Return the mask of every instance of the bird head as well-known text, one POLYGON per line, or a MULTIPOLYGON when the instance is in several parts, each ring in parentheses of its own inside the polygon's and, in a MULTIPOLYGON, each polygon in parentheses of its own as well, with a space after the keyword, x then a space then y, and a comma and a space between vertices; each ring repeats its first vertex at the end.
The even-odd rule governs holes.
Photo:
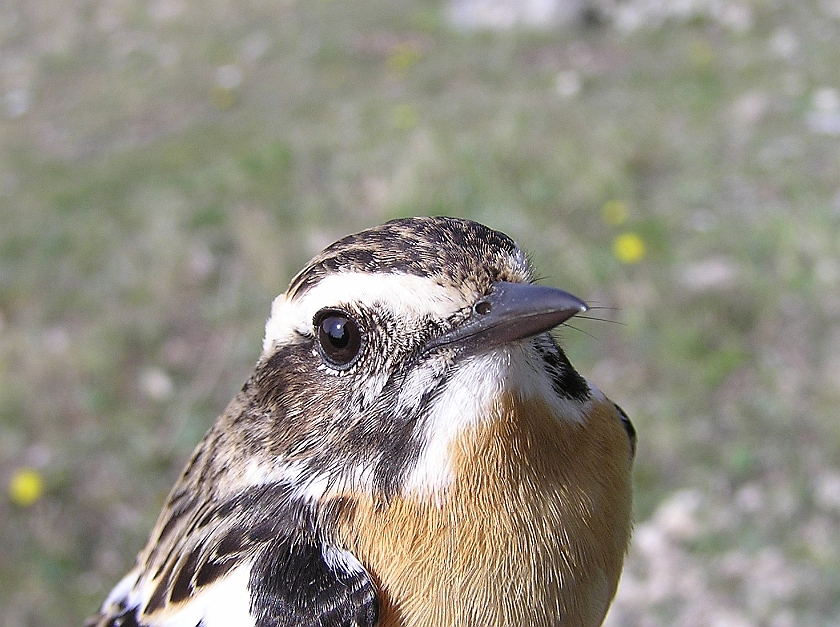
POLYGON ((245 456, 245 472, 249 483, 276 481, 293 483, 298 496, 315 499, 352 491, 387 497, 395 493, 438 496, 453 479, 448 446, 457 435, 486 419, 488 405, 502 393, 541 400, 558 421, 580 421, 583 406, 593 389, 577 374, 547 331, 587 308, 583 302, 565 291, 533 284, 533 275, 525 254, 508 236, 471 221, 440 217, 401 219, 340 239, 310 261, 273 303, 259 362, 242 392, 249 398, 244 411, 229 413, 231 425, 244 434, 237 449, 245 456))

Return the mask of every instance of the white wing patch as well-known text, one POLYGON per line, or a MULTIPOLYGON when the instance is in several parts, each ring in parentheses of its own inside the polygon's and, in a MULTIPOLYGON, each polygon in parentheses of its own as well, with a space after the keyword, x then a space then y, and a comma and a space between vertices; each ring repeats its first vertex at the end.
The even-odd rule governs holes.
POLYGON ((200 624, 204 627, 254 627, 255 622, 250 612, 250 596, 248 585, 250 570, 250 562, 233 569, 228 575, 205 587, 183 604, 164 611, 159 620, 155 622, 155 627, 194 627, 200 624))
MULTIPOLYGON (((204 627, 253 627, 255 623, 250 613, 250 596, 248 585, 251 563, 247 562, 234 569, 225 576, 201 589, 186 602, 167 607, 149 617, 139 617, 141 624, 153 627, 195 627, 200 624, 204 627)), ((148 601, 150 587, 139 584, 137 570, 131 572, 118 583, 111 592, 103 605, 103 614, 117 616, 124 610, 118 609, 121 604, 126 609, 137 608, 142 609, 148 601)))
POLYGON ((126 607, 132 607, 142 604, 136 587, 140 573, 136 567, 130 571, 123 579, 121 579, 111 591, 104 602, 102 608, 103 613, 107 614, 114 613, 115 609, 124 601, 126 607))
POLYGON ((363 566, 353 554, 347 551, 331 545, 326 544, 322 546, 322 556, 325 564, 333 571, 341 571, 351 574, 367 573, 363 566))

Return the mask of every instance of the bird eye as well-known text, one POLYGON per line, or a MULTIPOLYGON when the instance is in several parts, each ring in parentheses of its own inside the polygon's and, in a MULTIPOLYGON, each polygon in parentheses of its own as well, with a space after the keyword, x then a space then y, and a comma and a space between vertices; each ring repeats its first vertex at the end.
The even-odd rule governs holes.
POLYGON ((314 323, 319 351, 324 359, 332 366, 341 369, 349 368, 357 357, 361 349, 362 341, 362 336, 359 326, 354 319, 344 312, 337 310, 323 310, 315 316, 314 323))

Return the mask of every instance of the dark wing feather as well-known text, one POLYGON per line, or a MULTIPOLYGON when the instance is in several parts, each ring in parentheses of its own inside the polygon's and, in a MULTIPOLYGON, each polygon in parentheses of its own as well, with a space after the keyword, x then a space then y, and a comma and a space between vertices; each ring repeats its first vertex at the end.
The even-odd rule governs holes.
POLYGON ((249 586, 251 593, 252 614, 256 619, 256 627, 375 627, 378 619, 378 605, 375 588, 367 572, 352 562, 333 560, 328 564, 324 557, 324 548, 315 542, 287 537, 264 548, 257 557, 251 571, 249 586))
POLYGON ((143 607, 133 607, 128 599, 116 600, 112 607, 87 623, 85 627, 141 627, 158 625, 161 611, 171 618, 171 611, 190 603, 195 593, 220 579, 234 567, 250 561, 251 567, 248 583, 249 609, 257 627, 374 627, 378 619, 378 603, 375 585, 361 564, 350 554, 331 544, 326 531, 333 512, 331 507, 320 507, 317 514, 312 503, 293 498, 287 485, 270 484, 249 488, 214 505, 203 501, 200 507, 186 509, 176 541, 164 551, 165 544, 156 545, 146 563, 147 570, 138 578, 153 584, 150 599, 143 607))
POLYGON ((85 627, 154 627, 185 611, 185 615, 196 616, 194 601, 199 592, 209 591, 237 568, 250 563, 248 589, 239 597, 251 601, 248 610, 260 627, 353 626, 371 627, 377 623, 378 609, 375 586, 362 566, 354 558, 331 545, 331 518, 343 505, 340 499, 324 503, 298 497, 293 483, 284 481, 248 485, 241 474, 231 471, 261 458, 272 466, 284 452, 284 446, 265 452, 266 441, 276 442, 277 438, 265 432, 264 425, 283 423, 283 411, 276 401, 255 396, 260 390, 280 388, 277 371, 269 369, 267 376, 261 369, 243 387, 199 445, 171 493, 145 549, 139 555, 136 568, 117 588, 101 611, 85 627))

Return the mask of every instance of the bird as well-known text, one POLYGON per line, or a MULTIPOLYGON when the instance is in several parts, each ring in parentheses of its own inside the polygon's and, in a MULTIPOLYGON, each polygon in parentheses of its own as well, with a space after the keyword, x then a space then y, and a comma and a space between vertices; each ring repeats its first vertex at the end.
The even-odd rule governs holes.
POLYGON ((574 369, 551 331, 588 308, 580 298, 537 281, 526 253, 509 236, 473 221, 448 217, 400 218, 340 239, 313 258, 272 303, 260 356, 252 374, 199 444, 173 488, 146 544, 129 573, 116 585, 87 627, 592 627, 601 625, 615 594, 631 534, 632 470, 637 437, 627 414, 574 369))

